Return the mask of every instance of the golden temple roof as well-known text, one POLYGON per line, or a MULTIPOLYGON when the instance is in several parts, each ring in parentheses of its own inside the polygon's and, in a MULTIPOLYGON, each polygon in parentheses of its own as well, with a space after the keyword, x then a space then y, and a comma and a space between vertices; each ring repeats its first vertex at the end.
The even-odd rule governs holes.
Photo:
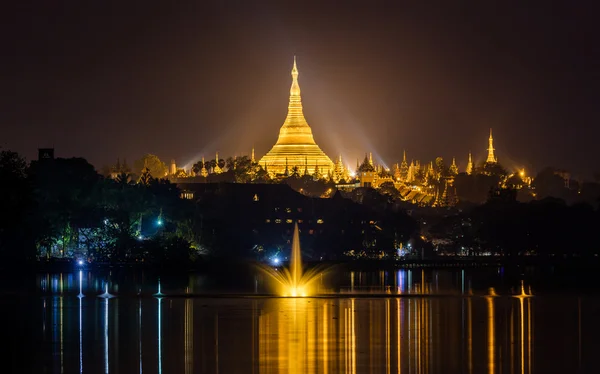
POLYGON ((302 170, 307 167, 309 173, 313 175, 316 165, 325 170, 333 168, 333 163, 329 157, 323 152, 315 142, 312 133, 312 131, 303 114, 303 109, 301 99, 301 92, 298 80, 299 73, 297 67, 295 56, 291 73, 292 77, 292 82, 288 107, 288 114, 280 130, 278 139, 273 148, 258 162, 262 165, 266 164, 271 172, 277 174, 283 174, 287 164, 291 168, 298 166, 302 170))

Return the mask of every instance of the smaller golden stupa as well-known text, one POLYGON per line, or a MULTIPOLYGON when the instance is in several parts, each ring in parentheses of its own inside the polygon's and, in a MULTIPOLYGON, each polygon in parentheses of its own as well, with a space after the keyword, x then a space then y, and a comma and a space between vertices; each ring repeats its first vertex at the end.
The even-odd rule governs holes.
POLYGON ((283 174, 295 167, 302 171, 306 170, 312 175, 316 169, 326 172, 333 169, 334 165, 330 158, 323 152, 315 142, 310 128, 303 114, 300 90, 298 82, 298 71, 296 62, 295 56, 292 71, 292 82, 287 116, 283 125, 280 130, 279 136, 277 142, 267 154, 260 159, 259 165, 266 165, 270 173, 279 174, 283 174))

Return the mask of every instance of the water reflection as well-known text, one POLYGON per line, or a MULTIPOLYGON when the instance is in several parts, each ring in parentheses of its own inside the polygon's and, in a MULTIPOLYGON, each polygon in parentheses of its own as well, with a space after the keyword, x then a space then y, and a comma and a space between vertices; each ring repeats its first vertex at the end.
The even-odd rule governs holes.
MULTIPOLYGON (((563 369, 585 368, 589 372, 597 372, 598 364, 581 353, 585 341, 597 347, 599 329, 595 320, 582 318, 586 310, 590 313, 600 309, 600 300, 562 295, 559 300, 541 296, 531 297, 523 291, 515 295, 505 295, 493 289, 470 296, 469 277, 461 270, 453 274, 408 270, 391 273, 353 273, 348 276, 349 288, 355 287, 357 294, 331 298, 209 298, 170 297, 167 289, 164 296, 150 297, 152 287, 148 287, 148 296, 132 294, 115 294, 116 298, 80 297, 84 294, 99 295, 106 279, 97 282, 93 276, 80 271, 70 282, 68 275, 40 276, 40 289, 45 293, 38 303, 36 316, 43 321, 35 324, 45 338, 39 353, 40 372, 87 372, 94 367, 106 372, 173 373, 364 373, 513 373, 556 372, 556 360, 560 360, 563 369), (390 295, 365 295, 359 291, 370 282, 379 289, 389 287, 390 295), (572 325, 557 323, 550 309, 561 315, 573 315, 572 325), (561 336, 561 345, 548 344, 547 337, 561 336), (449 289, 453 283, 457 293, 440 294, 438 289, 449 289), (535 343, 546 338, 546 344, 535 343), (101 343, 103 351, 97 352, 101 343)), ((139 285, 134 283, 130 289, 137 290, 139 285)), ((186 291, 194 281, 186 282, 186 291)))

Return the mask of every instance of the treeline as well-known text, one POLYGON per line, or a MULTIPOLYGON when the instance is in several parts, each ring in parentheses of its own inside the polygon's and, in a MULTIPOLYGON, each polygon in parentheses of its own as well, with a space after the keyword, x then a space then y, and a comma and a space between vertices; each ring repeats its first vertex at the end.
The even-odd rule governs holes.
POLYGON ((16 152, 0 151, 0 187, 1 191, 0 208, 0 257, 10 261, 26 261, 54 257, 83 258, 101 262, 133 261, 157 263, 172 261, 188 261, 195 252, 195 244, 187 227, 186 206, 189 202, 181 200, 176 186, 167 181, 144 175, 137 184, 125 173, 114 180, 105 178, 98 174, 92 165, 82 158, 56 159, 33 161, 28 165, 16 152))
MULTIPOLYGON (((99 263, 181 264, 214 256, 260 259, 273 252, 289 252, 293 222, 302 221, 304 254, 317 258, 339 257, 346 250, 352 249, 359 253, 384 252, 393 255, 397 245, 417 233, 417 223, 403 212, 391 211, 388 199, 371 189, 372 195, 381 198, 361 199, 360 203, 344 199, 314 199, 309 196, 333 197, 336 186, 321 180, 316 181, 309 176, 290 176, 280 181, 301 193, 299 194, 284 186, 231 183, 200 184, 217 190, 200 192, 191 200, 181 198, 181 192, 176 185, 164 178, 154 178, 148 166, 137 177, 123 170, 109 178, 101 175, 83 158, 61 158, 32 161, 29 165, 19 154, 9 151, 0 151, 0 173, 2 198, 0 202, 0 258, 9 262, 43 260, 62 258, 87 260, 99 263), (252 187, 260 190, 260 202, 253 200, 254 193, 245 196, 252 187)), ((235 171, 245 168, 237 163, 235 171)))
POLYGON ((428 234, 433 238, 446 243, 437 248, 441 251, 470 255, 485 252, 507 256, 524 256, 553 257, 560 256, 596 257, 600 252, 599 232, 600 222, 600 210, 587 203, 566 204, 565 200, 551 197, 527 202, 517 202, 517 191, 508 189, 495 189, 490 194, 488 201, 484 204, 447 216, 431 227, 428 234))

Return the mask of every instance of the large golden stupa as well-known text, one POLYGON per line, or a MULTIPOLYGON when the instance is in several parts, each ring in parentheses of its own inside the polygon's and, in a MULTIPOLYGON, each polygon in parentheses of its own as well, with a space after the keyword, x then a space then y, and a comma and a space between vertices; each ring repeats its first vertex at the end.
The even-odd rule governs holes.
POLYGON ((291 74, 292 76, 292 82, 287 116, 283 125, 280 130, 279 136, 277 142, 267 154, 260 159, 260 166, 266 166, 269 173, 278 174, 285 174, 286 168, 290 174, 293 168, 297 166, 301 173, 307 172, 312 175, 317 167, 321 174, 325 175, 332 169, 334 165, 330 158, 323 152, 315 142, 310 128, 303 114, 303 110, 301 100, 301 93, 298 81, 298 70, 296 64, 296 59, 294 56, 294 62, 291 74))

